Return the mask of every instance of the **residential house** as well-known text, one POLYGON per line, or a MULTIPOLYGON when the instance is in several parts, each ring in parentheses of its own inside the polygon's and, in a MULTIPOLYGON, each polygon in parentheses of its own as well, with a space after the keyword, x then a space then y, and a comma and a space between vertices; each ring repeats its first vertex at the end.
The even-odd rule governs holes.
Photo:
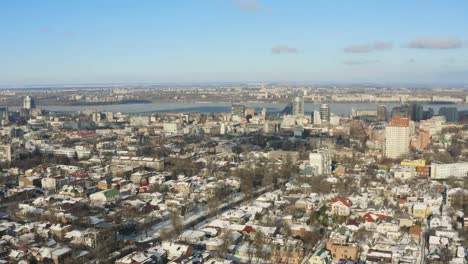
POLYGON ((430 212, 430 207, 423 203, 415 203, 413 206, 413 211, 412 213, 414 218, 424 218, 428 216, 430 212))
POLYGON ((60 189, 65 185, 69 184, 69 179, 65 177, 61 176, 50 176, 41 179, 41 184, 43 189, 52 191, 56 191, 60 189))
POLYGON ((356 260, 358 259, 359 248, 356 244, 348 243, 336 243, 332 240, 328 240, 326 244, 326 249, 330 251, 333 259, 334 261, 343 259, 356 260))
POLYGON ((91 201, 91 202, 100 204, 109 203, 115 201, 119 199, 119 190, 115 189, 107 189, 109 190, 105 190, 94 193, 89 196, 89 198, 91 201))
POLYGON ((410 237, 415 241, 419 243, 419 242, 421 238, 422 229, 421 226, 417 225, 414 225, 410 227, 408 232, 410 237))
POLYGON ((310 264, 327 264, 331 263, 332 259, 331 252, 328 250, 324 248, 322 249, 321 249, 314 255, 309 259, 307 263, 310 264))
POLYGON ((398 220, 399 222, 399 226, 402 227, 409 227, 413 226, 413 219, 409 214, 405 212, 400 211, 394 214, 394 219, 398 220))
POLYGON ((332 214, 340 216, 349 216, 351 212, 350 208, 352 204, 350 200, 347 198, 334 198, 332 199, 331 212, 332 214))

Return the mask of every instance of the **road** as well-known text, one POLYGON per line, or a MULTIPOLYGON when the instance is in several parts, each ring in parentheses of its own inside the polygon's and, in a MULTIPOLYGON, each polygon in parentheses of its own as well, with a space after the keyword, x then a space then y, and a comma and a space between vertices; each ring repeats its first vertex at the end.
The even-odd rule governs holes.
POLYGON ((327 229, 326 232, 319 242, 313 247, 314 252, 310 253, 304 257, 302 261, 301 260, 301 264, 303 264, 307 263, 310 258, 318 253, 321 249, 325 248, 326 242, 330 233, 329 229, 328 231, 327 229))
MULTIPOLYGON (((132 240, 144 246, 152 242, 159 240, 161 230, 166 230, 172 228, 172 224, 170 219, 166 219, 153 225, 146 233, 153 234, 147 237, 145 231, 141 231, 136 234, 124 237, 124 240, 132 240)), ((210 218, 209 215, 209 210, 205 205, 197 210, 189 212, 187 214, 183 220, 184 229, 186 229, 196 225, 210 218)), ((229 201, 224 203, 219 206, 219 212, 223 212, 243 203, 249 201, 247 197, 240 193, 236 193, 229 201)), ((267 192, 269 190, 266 188, 261 188, 256 190, 253 198, 254 199, 267 192)), ((213 217, 213 219, 217 216, 213 217)))
POLYGON ((427 243, 428 245, 430 226, 430 219, 428 218, 427 217, 426 222, 423 226, 421 241, 421 248, 419 260, 419 263, 422 264, 428 263, 426 251, 427 243))

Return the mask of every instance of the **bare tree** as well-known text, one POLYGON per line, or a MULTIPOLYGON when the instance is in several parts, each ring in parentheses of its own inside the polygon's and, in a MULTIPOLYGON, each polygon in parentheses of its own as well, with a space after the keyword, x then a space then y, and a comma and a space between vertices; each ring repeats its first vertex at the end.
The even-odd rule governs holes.
POLYGON ((217 215, 219 212, 219 208, 221 204, 221 200, 219 200, 219 198, 214 195, 210 197, 209 196, 207 203, 207 204, 209 211, 210 215, 213 216, 217 215))
POLYGON ((177 236, 181 235, 184 228, 182 220, 179 214, 174 212, 173 212, 170 217, 171 223, 174 233, 175 236, 177 236))
POLYGON ((255 254, 257 258, 257 260, 265 258, 263 253, 265 244, 265 238, 263 234, 259 229, 255 234, 254 241, 253 241, 255 248, 255 254))
POLYGON ((253 189, 254 187, 253 182, 253 178, 251 174, 248 170, 244 169, 241 169, 240 172, 240 187, 241 191, 246 197, 249 200, 253 198, 253 189))

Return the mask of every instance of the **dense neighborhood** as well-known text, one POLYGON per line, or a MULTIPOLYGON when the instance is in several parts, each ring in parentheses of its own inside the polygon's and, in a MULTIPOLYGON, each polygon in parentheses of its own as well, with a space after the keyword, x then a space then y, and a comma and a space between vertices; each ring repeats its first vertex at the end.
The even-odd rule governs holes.
POLYGON ((446 263, 461 264, 467 262, 467 240, 463 237, 468 225, 467 209, 468 149, 468 122, 452 107, 440 108, 438 115, 416 103, 402 105, 389 109, 382 105, 366 110, 353 110, 351 116, 337 115, 327 102, 311 114, 304 113, 304 97, 296 96, 282 114, 269 114, 267 109, 248 108, 240 102, 233 103, 230 113, 170 113, 136 114, 91 110, 76 112, 42 111, 31 96, 23 98, 23 107, 16 112, 1 107, 0 184, 0 263, 109 263, 124 264, 147 263, 207 263, 211 264, 252 263, 326 264, 335 263, 446 263))

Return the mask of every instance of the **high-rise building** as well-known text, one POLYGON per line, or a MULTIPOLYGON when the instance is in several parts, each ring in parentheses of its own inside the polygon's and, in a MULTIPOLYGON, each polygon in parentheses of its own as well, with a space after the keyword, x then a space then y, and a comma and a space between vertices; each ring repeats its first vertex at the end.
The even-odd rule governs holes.
POLYGON ((423 112, 423 107, 422 105, 417 103, 412 103, 410 107, 411 107, 411 118, 413 121, 420 122, 422 119, 423 121, 423 116, 424 110, 423 112))
POLYGON ((457 122, 458 120, 458 109, 455 107, 441 107, 439 110, 439 116, 445 116, 447 122, 457 122))
POLYGON ((431 141, 431 136, 429 131, 424 130, 420 130, 418 134, 412 138, 411 143, 411 145, 415 148, 420 150, 427 149, 431 141))
POLYGON ((244 118, 245 116, 245 106, 241 104, 232 104, 231 109, 232 116, 233 115, 235 115, 239 117, 240 118, 244 118))
POLYGON ((377 119, 380 121, 386 121, 387 119, 387 109, 385 105, 381 105, 377 107, 377 119))
POLYGON ((309 154, 309 165, 315 169, 315 174, 318 175, 330 175, 332 172, 332 159, 330 151, 327 149, 321 149, 317 151, 309 154))
POLYGON ((295 97, 293 103, 293 115, 304 115, 304 101, 303 97, 295 97))
POLYGON ((410 122, 409 118, 404 118, 396 116, 392 118, 392 120, 390 124, 386 126, 385 131, 385 156, 388 158, 395 159, 409 153, 410 139, 410 122))
POLYGON ((26 109, 34 109, 36 106, 34 98, 30 97, 31 96, 26 96, 24 100, 23 101, 23 108, 26 109))
POLYGON ((409 105, 402 105, 404 106, 394 107, 392 110, 391 116, 392 118, 395 117, 407 118, 410 119, 411 117, 411 109, 409 105))
POLYGON ((330 121, 330 109, 328 104, 321 104, 320 109, 320 115, 321 121, 330 121))
POLYGON ((263 107, 261 112, 261 116, 264 118, 266 118, 267 112, 266 108, 264 107, 263 107))
POLYGON ((293 113, 293 103, 291 102, 289 102, 284 108, 281 112, 281 115, 292 115, 293 113))
POLYGON ((312 119, 313 117, 313 124, 318 125, 320 125, 322 122, 321 118, 320 113, 319 111, 314 111, 313 114, 312 119))
POLYGON ((431 119, 434 115, 434 109, 432 108, 428 108, 428 110, 424 111, 423 112, 423 120, 431 119))
POLYGON ((8 108, 6 107, 0 107, 0 124, 4 124, 8 123, 8 108))

